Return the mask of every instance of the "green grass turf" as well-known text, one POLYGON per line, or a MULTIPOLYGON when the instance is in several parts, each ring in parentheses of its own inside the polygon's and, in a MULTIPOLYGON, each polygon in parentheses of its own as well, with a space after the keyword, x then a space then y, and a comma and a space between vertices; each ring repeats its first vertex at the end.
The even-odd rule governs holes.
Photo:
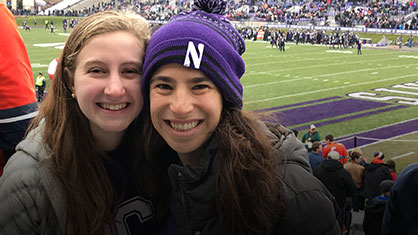
MULTIPOLYGON (((244 108, 250 110, 256 110, 296 103, 334 96, 347 97, 346 94, 359 91, 372 92, 372 88, 388 88, 392 85, 418 81, 418 53, 404 51, 363 49, 363 55, 357 55, 356 49, 330 49, 325 46, 319 46, 286 44, 286 52, 280 52, 275 48, 271 48, 267 43, 247 41, 247 52, 243 55, 247 65, 247 71, 242 80, 244 87, 244 108), (417 58, 400 58, 401 55, 413 55, 417 58)), ((352 121, 346 125, 337 124, 341 129, 332 131, 336 136, 346 135, 409 119, 416 118, 417 107, 412 105, 406 109, 396 111, 397 115, 384 115, 380 117, 362 118, 352 121)), ((331 132, 334 128, 320 128, 331 132)), ((377 92, 383 95, 392 95, 386 92, 377 92)), ((408 97, 415 97, 410 95, 402 95, 408 97)), ((388 102, 395 105, 397 102, 388 102)))
MULTIPOLYGON (((281 52, 275 48, 271 48, 268 43, 260 41, 246 41, 247 50, 243 57, 247 65, 247 69, 242 81, 244 88, 244 109, 251 110, 258 110, 335 96, 340 96, 342 100, 349 97, 345 94, 356 92, 370 92, 375 93, 379 96, 398 96, 414 98, 418 98, 417 95, 396 94, 387 92, 376 92, 371 89, 381 88, 394 89, 390 86, 418 81, 418 53, 398 50, 381 50, 363 48, 363 55, 357 55, 357 49, 331 49, 327 46, 297 45, 290 43, 286 44, 286 52, 281 52)), ((338 137, 369 130, 407 120, 418 118, 418 106, 409 105, 404 109, 358 118, 317 128, 323 139, 328 133, 338 137)), ((417 134, 402 137, 406 141, 385 141, 364 148, 364 156, 372 156, 375 151, 387 151, 387 159, 404 154, 413 153, 405 157, 397 159, 401 169, 407 164, 418 160, 418 152, 416 146, 418 142, 417 134)), ((308 123, 290 127, 306 126, 306 130, 300 131, 299 138, 307 131, 308 123)), ((393 106, 400 105, 395 101, 386 101, 393 106)), ((303 115, 316 115, 309 112, 303 115)), ((320 121, 333 120, 329 118, 320 121)))
MULTIPOLYGON (((376 93, 380 96, 396 95, 405 97, 418 98, 417 95, 396 94, 387 92, 376 92, 371 89, 384 88, 391 89, 391 86, 405 83, 418 81, 418 53, 398 50, 380 50, 363 48, 363 55, 357 55, 356 49, 330 49, 326 46, 298 45, 290 43, 286 44, 286 52, 281 52, 275 48, 271 48, 269 43, 258 41, 246 41, 247 50, 243 56, 246 63, 246 72, 241 80, 244 87, 244 110, 257 110, 309 101, 334 96, 339 96, 343 99, 349 98, 346 94, 356 92, 369 92, 376 93)), ((29 24, 33 29, 29 32, 19 29, 25 42, 35 77, 39 71, 47 75, 47 67, 49 62, 60 55, 61 49, 57 49, 52 46, 40 47, 34 44, 64 43, 68 37, 71 29, 65 35, 59 23, 63 19, 54 17, 54 22, 58 23, 54 35, 42 27, 34 28, 29 19, 29 24)), ((418 117, 418 107, 413 105, 407 105, 407 108, 318 127, 322 140, 328 133, 338 137, 360 132, 418 117)), ((417 148, 418 139, 416 134, 404 136, 405 142, 393 141, 387 141, 364 148, 365 156, 371 156, 373 152, 378 150, 387 152, 387 159, 404 154, 415 153, 396 160, 400 165, 399 169, 411 162, 418 161, 417 148)), ((293 128, 302 126, 307 128, 310 122, 288 127, 293 128)), ((396 101, 385 101, 393 106, 400 105, 396 101)), ((300 132, 299 139, 305 133, 306 129, 300 132)), ((303 115, 316 115, 309 112, 303 115)), ((333 118, 321 120, 322 121, 331 120, 333 118)))
POLYGON ((37 22, 37 27, 45 27, 45 20, 48 20, 49 22, 53 21, 55 26, 58 27, 62 27, 62 22, 65 17, 67 20, 81 18, 79 17, 67 17, 47 16, 16 16, 15 19, 18 25, 18 26, 22 26, 24 20, 26 20, 28 24, 30 27, 34 27, 34 21, 36 18, 37 22))
MULTIPOLYGON (((23 37, 28 52, 29 58, 31 62, 33 73, 34 79, 38 74, 38 72, 42 72, 47 78, 47 72, 49 63, 54 59, 60 57, 61 49, 54 48, 59 45, 63 46, 68 36, 72 29, 67 30, 66 34, 61 26, 59 29, 58 27, 54 30, 56 34, 51 34, 50 30, 42 28, 32 28, 31 31, 27 31, 20 29, 21 36, 23 37)), ((49 79, 47 79, 47 89, 49 86, 49 79)))

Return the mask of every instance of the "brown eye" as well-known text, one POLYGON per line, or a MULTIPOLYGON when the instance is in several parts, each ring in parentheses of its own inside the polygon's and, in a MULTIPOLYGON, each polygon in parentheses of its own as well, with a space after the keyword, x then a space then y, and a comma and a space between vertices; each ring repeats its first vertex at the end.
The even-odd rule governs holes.
POLYGON ((168 89, 172 89, 172 87, 166 84, 157 84, 155 87, 159 89, 164 89, 164 90, 168 89))
POLYGON ((124 73, 131 74, 141 74, 141 72, 139 70, 135 69, 126 69, 122 72, 124 73))
POLYGON ((193 86, 194 91, 195 90, 199 90, 207 88, 209 88, 209 86, 204 84, 201 84, 193 86))
POLYGON ((93 69, 89 69, 88 72, 91 73, 104 73, 106 72, 102 69, 98 68, 91 68, 93 69))

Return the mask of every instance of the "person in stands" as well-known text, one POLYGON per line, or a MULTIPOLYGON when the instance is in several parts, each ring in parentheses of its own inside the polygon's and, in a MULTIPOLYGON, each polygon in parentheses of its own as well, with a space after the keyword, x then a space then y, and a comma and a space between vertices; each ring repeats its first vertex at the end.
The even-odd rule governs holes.
POLYGON ((335 151, 339 153, 340 155, 340 161, 342 164, 346 164, 348 161, 348 156, 345 145, 344 144, 334 141, 334 139, 333 135, 328 135, 325 137, 325 141, 326 145, 323 150, 322 154, 323 154, 324 159, 326 159, 328 155, 331 151, 335 151))
MULTIPOLYGON (((143 69, 143 86, 146 103, 143 112, 149 112, 149 119, 145 123, 148 151, 147 159, 159 170, 154 173, 162 179, 154 185, 166 191, 160 203, 169 210, 157 210, 157 215, 167 215, 160 232, 164 234, 340 234, 337 218, 338 209, 333 197, 322 183, 312 175, 304 146, 291 131, 280 125, 266 124, 260 121, 253 113, 242 110, 243 102, 243 87, 240 80, 245 71, 245 64, 241 56, 245 50, 245 43, 235 28, 223 15, 226 9, 226 1, 206 0, 194 1, 193 10, 175 16, 152 35, 146 51, 143 69)), ((141 165, 137 165, 138 171, 142 171, 141 165)))
MULTIPOLYGON (((27 136, 17 147, 17 151, 9 160, 0 179, 0 234, 90 234, 94 235, 113 234, 154 234, 155 213, 150 190, 146 187, 152 177, 140 177, 140 173, 133 169, 133 162, 143 158, 143 136, 138 134, 143 125, 139 115, 143 106, 143 97, 141 93, 141 72, 145 50, 149 37, 148 23, 142 18, 111 11, 104 11, 85 18, 76 26, 67 40, 59 60, 50 91, 40 107, 40 111, 31 125, 27 136)), ((144 165, 148 162, 144 161, 140 165, 144 165)))
POLYGON ((350 211, 346 212, 346 198, 352 197, 355 191, 355 187, 353 179, 348 171, 344 169, 343 165, 340 161, 340 157, 339 153, 335 151, 331 151, 328 155, 327 159, 322 162, 319 166, 314 172, 314 174, 328 189, 335 197, 341 212, 339 220, 341 231, 350 229, 350 226, 346 224, 347 218, 351 218, 350 211))
POLYGON ((396 164, 394 160, 391 159, 387 161, 386 164, 387 166, 390 170, 390 172, 394 181, 396 181, 397 175, 396 168, 396 164))
POLYGON ((312 151, 312 144, 315 142, 320 142, 320 137, 319 133, 316 129, 316 127, 313 123, 312 125, 311 123, 309 131, 304 134, 302 138, 302 143, 305 143, 305 146, 309 153, 310 152, 312 151))
POLYGON ((382 235, 403 234, 412 235, 417 233, 418 229, 418 199, 418 163, 412 163, 403 169, 398 176, 390 192, 390 195, 387 201, 382 222, 382 235))
POLYGON ((361 191, 364 185, 363 181, 365 168, 361 164, 361 153, 358 151, 350 151, 350 162, 344 165, 344 167, 351 175, 354 181, 356 187, 356 191, 354 193, 352 201, 353 203, 353 211, 357 212, 364 209, 364 202, 365 202, 364 198, 361 193, 361 191))
POLYGON ((0 159, 0 169, 15 152, 15 147, 23 138, 30 122, 38 113, 38 104, 36 100, 35 88, 32 69, 24 42, 19 33, 17 24, 13 15, 2 0, 0 0, 0 33, 1 37, 0 44, 0 149, 2 153, 2 159, 0 159))
POLYGON ((364 174, 364 194, 367 199, 371 200, 380 194, 379 188, 379 184, 384 180, 393 180, 392 176, 389 169, 386 165, 383 160, 385 156, 383 152, 376 152, 373 159, 371 163, 366 166, 364 174))
POLYGON ((322 162, 324 160, 322 156, 322 144, 319 142, 314 142, 312 145, 312 151, 308 153, 309 162, 313 171, 315 171, 317 168, 322 162))
POLYGON ((387 202, 390 195, 390 191, 394 184, 394 180, 383 180, 379 185, 380 194, 371 200, 370 199, 367 203, 363 220, 363 228, 366 235, 382 235, 381 230, 384 213, 387 202))

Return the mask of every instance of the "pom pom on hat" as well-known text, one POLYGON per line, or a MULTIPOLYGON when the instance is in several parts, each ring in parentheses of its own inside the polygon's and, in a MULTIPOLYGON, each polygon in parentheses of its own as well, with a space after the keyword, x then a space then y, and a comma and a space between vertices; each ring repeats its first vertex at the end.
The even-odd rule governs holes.
POLYGON ((227 1, 225 0, 196 0, 193 5, 192 8, 193 11, 197 10, 200 11, 204 11, 208 13, 213 13, 221 15, 224 15, 226 10, 227 1))
POLYGON ((219 14, 225 12, 226 1, 222 0, 197 0, 193 11, 181 13, 171 18, 168 23, 157 30, 152 36, 147 47, 143 67, 142 89, 145 101, 149 99, 149 82, 153 74, 161 67, 167 64, 174 63, 180 64, 186 67, 201 71, 218 87, 222 94, 223 99, 233 107, 242 109, 242 104, 243 89, 240 79, 245 71, 245 64, 241 56, 245 49, 245 43, 241 36, 231 23, 225 17, 219 14))
POLYGON ((383 152, 375 152, 374 154, 374 158, 384 159, 384 156, 383 152))

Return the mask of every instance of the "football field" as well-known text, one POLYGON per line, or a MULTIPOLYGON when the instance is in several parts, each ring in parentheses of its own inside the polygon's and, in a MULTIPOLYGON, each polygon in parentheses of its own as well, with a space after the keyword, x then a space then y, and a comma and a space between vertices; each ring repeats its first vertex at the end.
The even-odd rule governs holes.
MULTIPOLYGON (((355 143, 362 148, 363 156, 370 159, 374 151, 384 151, 387 160, 394 157, 399 171, 407 164, 418 160, 418 99, 418 51, 407 51, 396 49, 370 49, 363 47, 362 55, 358 55, 356 48, 339 49, 326 46, 309 45, 288 43, 283 53, 265 41, 246 41, 247 49, 243 56, 246 63, 246 72, 241 80, 244 87, 244 110, 256 110, 263 115, 270 115, 289 128, 299 130, 300 139, 312 122, 316 125, 322 139, 328 134, 332 134, 351 148, 355 143)), ((58 57, 70 30, 66 33, 58 26, 54 35, 45 28, 33 28, 29 31, 20 30, 28 51, 35 77, 38 72, 46 73, 49 62, 58 57)))

